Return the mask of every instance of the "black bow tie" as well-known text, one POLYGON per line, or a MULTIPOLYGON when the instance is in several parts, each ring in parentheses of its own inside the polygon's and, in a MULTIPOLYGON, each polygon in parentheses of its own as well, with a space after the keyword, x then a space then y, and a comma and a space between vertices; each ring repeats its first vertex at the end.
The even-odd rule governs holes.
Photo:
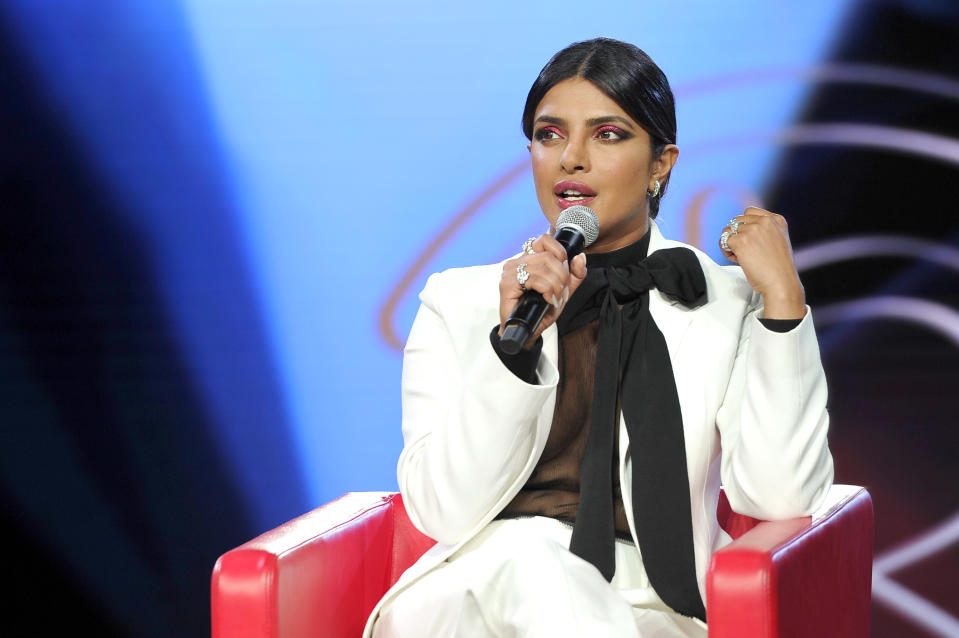
POLYGON ((686 248, 659 249, 640 262, 618 266, 592 267, 556 323, 561 336, 599 319, 592 414, 586 452, 580 468, 580 503, 569 549, 595 565, 609 581, 615 572, 612 470, 618 397, 631 443, 633 519, 647 575, 660 597, 677 612, 705 620, 705 610, 696 579, 688 480, 682 417, 666 341, 649 312, 649 290, 653 288, 692 309, 706 302, 706 282, 700 263, 693 252, 686 248))
POLYGON ((646 294, 650 288, 655 288, 668 297, 690 308, 695 308, 705 302, 705 278, 698 260, 690 249, 681 247, 656 251, 641 261, 617 266, 590 267, 585 280, 571 298, 557 322, 557 327, 561 336, 597 320, 604 305, 613 303, 625 305, 646 294))

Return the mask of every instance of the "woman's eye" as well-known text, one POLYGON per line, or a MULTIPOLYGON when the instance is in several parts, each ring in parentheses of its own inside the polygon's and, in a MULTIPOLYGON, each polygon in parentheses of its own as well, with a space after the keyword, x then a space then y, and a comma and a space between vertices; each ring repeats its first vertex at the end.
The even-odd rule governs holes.
POLYGON ((610 126, 601 128, 597 131, 596 136, 599 140, 616 141, 626 139, 627 135, 621 130, 610 126))
POLYGON ((545 127, 536 131, 535 136, 536 141, 546 141, 560 138, 558 130, 553 127, 545 127))

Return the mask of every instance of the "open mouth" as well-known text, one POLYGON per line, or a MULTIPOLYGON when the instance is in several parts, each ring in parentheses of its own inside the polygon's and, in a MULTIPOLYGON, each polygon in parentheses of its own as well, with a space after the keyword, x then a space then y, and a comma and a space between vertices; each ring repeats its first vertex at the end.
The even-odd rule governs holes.
POLYGON ((596 196, 596 192, 584 184, 576 182, 563 181, 557 184, 554 188, 554 194, 559 198, 567 202, 574 203, 593 198, 596 196))
POLYGON ((584 194, 579 191, 570 189, 564 191, 559 194, 560 197, 568 201, 580 201, 592 197, 592 196, 584 194))

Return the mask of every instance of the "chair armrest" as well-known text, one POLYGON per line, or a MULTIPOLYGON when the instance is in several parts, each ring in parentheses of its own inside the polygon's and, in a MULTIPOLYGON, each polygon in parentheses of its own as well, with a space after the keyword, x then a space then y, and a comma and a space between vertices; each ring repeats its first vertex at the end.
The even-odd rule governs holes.
POLYGON ((855 486, 833 485, 828 494, 826 504, 811 517, 761 523, 713 555, 707 579, 707 617, 711 638, 728 638, 746 636, 753 638, 779 638, 812 636, 853 638, 869 636, 873 536, 873 512, 871 498, 865 489, 855 486))
POLYGON ((260 536, 221 556, 214 567, 211 586, 212 638, 300 638, 308 636, 357 636, 361 634, 366 618, 391 581, 393 568, 393 494, 368 492, 348 494, 260 536))

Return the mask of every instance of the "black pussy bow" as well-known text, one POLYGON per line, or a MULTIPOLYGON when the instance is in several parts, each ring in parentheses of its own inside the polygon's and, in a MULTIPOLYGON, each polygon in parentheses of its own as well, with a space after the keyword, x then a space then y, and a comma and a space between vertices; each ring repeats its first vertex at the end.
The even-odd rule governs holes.
POLYGON ((569 550, 594 564, 608 581, 615 572, 612 462, 619 397, 629 438, 632 463, 632 515, 646 572, 656 592, 674 611, 705 620, 705 610, 696 579, 689 486, 681 410, 666 342, 649 311, 650 288, 692 309, 706 302, 706 284, 701 265, 691 249, 679 247, 655 251, 643 260, 621 266, 589 267, 587 276, 556 322, 561 336, 599 319, 592 412, 586 451, 580 469, 580 503, 569 550))

